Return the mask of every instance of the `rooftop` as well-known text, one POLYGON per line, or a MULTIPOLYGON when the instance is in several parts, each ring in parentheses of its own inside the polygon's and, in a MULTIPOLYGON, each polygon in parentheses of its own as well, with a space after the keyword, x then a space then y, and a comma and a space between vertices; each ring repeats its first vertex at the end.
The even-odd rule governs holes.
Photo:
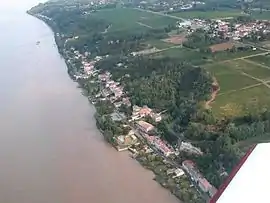
POLYGON ((151 124, 144 121, 138 121, 137 124, 141 126, 143 128, 149 130, 154 128, 155 127, 151 124))

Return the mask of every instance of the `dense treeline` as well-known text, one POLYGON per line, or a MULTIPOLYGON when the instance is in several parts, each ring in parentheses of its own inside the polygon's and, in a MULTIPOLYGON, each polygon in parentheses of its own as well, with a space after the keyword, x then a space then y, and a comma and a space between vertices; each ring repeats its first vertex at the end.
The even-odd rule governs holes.
POLYGON ((104 71, 110 71, 115 79, 121 79, 121 83, 125 84, 125 89, 132 101, 132 103, 141 106, 146 105, 159 111, 167 109, 167 116, 162 122, 157 125, 158 130, 161 136, 172 144, 176 143, 180 135, 180 133, 184 131, 188 124, 192 119, 199 108, 199 102, 207 100, 211 91, 212 81, 212 77, 204 69, 180 62, 178 59, 164 58, 149 58, 145 57, 127 58, 112 57, 98 63, 97 68, 101 69, 104 71))
POLYGON ((123 124, 120 122, 116 122, 112 120, 110 115, 114 110, 113 105, 108 101, 98 101, 96 105, 96 115, 95 113, 96 123, 97 127, 104 132, 104 136, 107 141, 113 144, 115 143, 114 137, 116 137, 120 135, 125 135, 129 132, 130 128, 128 127, 123 127, 123 124))
POLYGON ((258 141, 266 141, 270 140, 270 111, 263 112, 265 113, 254 115, 248 115, 231 120, 215 121, 214 125, 205 123, 193 122, 190 123, 183 135, 184 137, 195 145, 201 148, 204 153, 204 156, 195 157, 191 155, 191 158, 195 159, 197 163, 210 182, 216 186, 220 186, 226 176, 220 175, 225 171, 229 173, 245 153, 239 149, 241 148, 247 150, 249 149, 251 143, 258 141))
POLYGON ((121 78, 125 85, 126 90, 131 97, 133 102, 141 106, 146 105, 153 108, 162 109, 167 109, 181 104, 183 100, 188 99, 198 101, 206 100, 211 90, 211 85, 212 81, 211 77, 204 69, 179 62, 177 59, 165 58, 149 58, 143 57, 123 59, 121 61, 117 61, 117 57, 111 59, 105 60, 98 64, 97 68, 100 68, 104 70, 109 70, 117 78, 121 78), (130 77, 123 77, 127 75, 130 77))
POLYGON ((198 49, 204 49, 211 45, 221 43, 228 41, 228 39, 224 38, 221 33, 218 35, 213 36, 211 29, 211 27, 209 31, 206 31, 202 29, 198 29, 188 36, 188 40, 187 41, 183 43, 183 46, 194 49, 200 48, 198 49))

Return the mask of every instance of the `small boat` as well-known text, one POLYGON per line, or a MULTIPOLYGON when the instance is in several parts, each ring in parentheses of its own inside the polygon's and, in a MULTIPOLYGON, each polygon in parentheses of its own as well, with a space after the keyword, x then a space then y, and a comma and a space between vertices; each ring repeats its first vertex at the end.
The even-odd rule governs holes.
POLYGON ((38 41, 37 40, 36 45, 39 45, 40 43, 40 41, 38 41))

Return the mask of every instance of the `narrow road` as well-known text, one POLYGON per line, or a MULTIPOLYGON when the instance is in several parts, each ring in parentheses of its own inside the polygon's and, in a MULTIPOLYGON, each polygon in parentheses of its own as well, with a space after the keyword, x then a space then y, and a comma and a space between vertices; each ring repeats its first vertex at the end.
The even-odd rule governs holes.
POLYGON ((169 49, 180 48, 183 46, 181 45, 178 45, 174 46, 162 49, 158 49, 157 51, 146 54, 146 55, 150 55, 158 53, 169 50, 169 49))
POLYGON ((152 29, 154 28, 146 24, 139 22, 136 23, 142 26, 152 29))
POLYGON ((211 93, 211 97, 210 100, 206 101, 205 106, 206 109, 210 109, 211 108, 210 104, 214 101, 217 96, 219 91, 220 91, 220 87, 216 78, 214 76, 213 80, 212 87, 217 86, 215 87, 219 87, 211 93))
MULTIPOLYGON (((219 94, 216 96, 221 96, 227 94, 233 93, 239 91, 250 89, 264 84, 260 83, 256 83, 258 84, 251 85, 238 89, 236 89, 225 92, 219 94)), ((270 82, 270 80, 268 81, 265 82, 270 82)))
POLYGON ((242 75, 246 76, 255 80, 261 83, 270 89, 270 85, 267 83, 268 82, 261 79, 255 77, 244 72, 241 72, 242 75))
POLYGON ((230 59, 219 62, 217 63, 223 63, 227 62, 241 59, 245 59, 257 56, 265 55, 270 53, 269 50, 266 52, 255 54, 250 55, 236 58, 232 59, 230 59))
POLYGON ((146 12, 158 15, 167 17, 183 21, 185 21, 183 22, 188 21, 186 19, 179 17, 163 13, 153 11, 149 10, 147 10, 139 8, 134 8, 134 9, 144 12, 146 12))
POLYGON ((246 59, 241 59, 244 61, 248 63, 253 64, 259 66, 263 68, 270 69, 270 67, 256 62, 246 59))
POLYGON ((266 48, 261 45, 262 46, 258 46, 258 44, 257 43, 247 42, 242 43, 248 45, 249 45, 260 49, 265 51, 269 51, 270 50, 266 48))
POLYGON ((269 49, 268 51, 262 53, 254 54, 246 56, 236 58, 230 59, 225 60, 212 63, 204 65, 205 66, 212 65, 210 66, 217 64, 225 63, 238 60, 251 58, 252 57, 265 55, 270 53, 269 49))

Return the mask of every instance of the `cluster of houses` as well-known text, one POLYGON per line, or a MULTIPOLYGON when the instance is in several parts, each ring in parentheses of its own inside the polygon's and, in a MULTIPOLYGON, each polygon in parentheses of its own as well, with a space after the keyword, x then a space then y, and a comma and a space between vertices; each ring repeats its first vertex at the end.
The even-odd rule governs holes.
POLYGON ((133 108, 131 119, 133 121, 138 120, 145 117, 149 116, 156 122, 160 122, 162 120, 161 113, 155 113, 152 109, 145 105, 146 106, 140 107, 136 105, 134 105, 133 108))
POLYGON ((232 24, 228 21, 218 19, 216 20, 211 20, 210 22, 203 19, 194 18, 194 19, 187 20, 182 22, 178 22, 177 26, 180 28, 189 28, 191 33, 195 30, 199 28, 202 28, 208 31, 209 31, 209 36, 215 37, 218 36, 222 36, 225 40, 225 38, 230 39, 237 41, 243 39, 241 38, 249 37, 252 33, 256 33, 261 32, 264 34, 266 34, 270 33, 270 24, 268 20, 258 21, 258 20, 250 22, 244 23, 236 23, 232 24))
POLYGON ((156 136, 151 136, 147 134, 143 134, 145 139, 152 145, 166 156, 169 156, 175 153, 173 149, 172 149, 163 141, 158 137, 156 136))
POLYGON ((116 148, 118 151, 123 151, 128 149, 130 147, 128 146, 137 145, 139 144, 139 141, 137 137, 135 136, 135 132, 132 130, 131 129, 127 135, 121 135, 114 138, 116 142, 117 143, 116 148))
POLYGON ((125 96, 126 94, 124 90, 124 87, 119 83, 121 82, 117 82, 111 79, 111 74, 108 72, 106 72, 102 74, 99 74, 98 79, 103 83, 104 87, 101 94, 102 94, 103 97, 107 98, 113 103, 116 108, 118 108, 122 105, 125 105, 129 107, 131 106, 131 103, 129 97, 125 96))
POLYGON ((183 151, 191 154, 202 155, 203 153, 200 148, 193 146, 191 143, 182 141, 179 145, 179 151, 183 151))
POLYGON ((237 41, 245 37, 247 37, 252 33, 256 33, 261 32, 265 34, 269 33, 270 32, 270 28, 269 21, 254 21, 246 23, 236 23, 232 25, 229 22, 220 20, 216 20, 214 26, 213 34, 216 35, 219 33, 223 33, 222 34, 225 38, 229 38, 237 41))
MULTIPOLYGON (((134 104, 130 122, 136 121, 136 127, 141 137, 145 139, 150 145, 154 147, 153 149, 148 147, 148 152, 153 152, 154 148, 165 156, 167 157, 173 154, 177 153, 171 146, 157 136, 153 135, 154 133, 155 126, 141 119, 149 116, 156 122, 162 121, 161 113, 155 113, 152 109, 147 106, 140 107, 134 104)), ((78 57, 82 59, 82 62, 84 74, 83 76, 87 76, 96 75, 103 87, 102 92, 98 95, 96 97, 101 95, 110 100, 114 104, 116 108, 120 107, 123 104, 131 107, 131 103, 125 93, 120 83, 115 81, 111 79, 111 75, 109 72, 99 73, 95 70, 94 66, 97 61, 101 60, 100 56, 91 62, 87 62, 86 57, 74 50, 74 54, 78 57)), ((183 169, 191 176, 194 182, 196 182, 203 192, 207 193, 211 196, 216 192, 215 188, 207 181, 197 169, 195 165, 192 161, 187 160, 182 163, 183 169)), ((130 149, 130 146, 133 146, 139 144, 139 140, 135 132, 131 129, 126 135, 122 135, 116 136, 114 138, 116 144, 115 148, 119 151, 130 149)), ((185 151, 187 150, 199 154, 202 152, 197 148, 187 143, 182 143, 181 150, 185 151)), ((182 176, 186 173, 181 169, 177 168, 175 169, 170 169, 167 171, 167 175, 174 174, 173 178, 182 176)), ((124 115, 120 115, 119 111, 115 111, 111 116, 115 121, 120 121, 127 117, 124 115)))
POLYGON ((157 136, 152 136, 148 134, 155 129, 153 125, 141 120, 136 122, 136 125, 141 132, 140 133, 145 140, 166 156, 169 156, 175 153, 175 152, 168 144, 163 141, 157 136))
POLYGON ((195 30, 199 28, 205 28, 207 25, 207 21, 202 19, 194 18, 195 19, 190 19, 183 21, 178 21, 176 26, 179 28, 188 28, 192 30, 195 30))
MULTIPOLYGON (((131 103, 129 99, 126 95, 124 91, 124 87, 118 82, 111 79, 111 74, 107 71, 103 73, 98 74, 94 67, 96 62, 102 59, 101 56, 90 62, 87 62, 84 55, 80 54, 78 51, 74 51, 75 56, 82 59, 83 70, 85 75, 90 76, 96 74, 98 79, 102 84, 103 88, 100 94, 96 95, 96 97, 102 96, 107 99, 108 99, 113 103, 116 108, 118 108, 122 105, 131 106, 131 103)), ((156 113, 150 108, 146 106, 140 107, 134 104, 130 122, 131 121, 137 121, 138 125, 136 126, 143 131, 141 132, 147 133, 154 129, 154 126, 144 121, 139 120, 148 116, 152 118, 156 122, 162 121, 161 113, 156 113)), ((129 146, 138 144, 138 140, 133 131, 132 130, 126 135, 121 135, 114 138, 117 144, 117 150, 122 151, 128 149, 129 146)), ((166 156, 168 156, 175 152, 168 147, 166 143, 159 138, 155 136, 150 136, 152 137, 148 141, 166 156)), ((111 118, 115 121, 120 121, 126 118, 126 116, 116 111, 111 114, 111 118)), ((148 138, 147 136, 144 138, 148 138)))
MULTIPOLYGON (((97 62, 104 58, 99 56, 98 56, 93 60, 89 62, 88 62, 86 58, 88 54, 87 51, 85 54, 81 54, 78 50, 76 50, 73 48, 71 48, 72 53, 73 51, 74 57, 75 59, 80 60, 81 60, 82 65, 83 73, 77 73, 73 75, 76 80, 81 79, 86 79, 92 76, 96 76, 98 74, 99 70, 95 69, 94 66, 96 62, 97 62)), ((71 63, 70 59, 69 58, 68 63, 71 63)))
POLYGON ((145 1, 141 1, 139 7, 143 7, 147 6, 147 10, 148 9, 156 11, 170 12, 175 11, 181 11, 188 10, 193 8, 195 4, 198 5, 200 4, 203 5, 206 3, 202 1, 188 1, 178 0, 174 0, 172 1, 160 1, 150 4, 152 5, 147 5, 147 2, 145 1))
POLYGON ((200 172, 196 166, 196 165, 193 161, 189 160, 186 160, 182 162, 182 166, 185 171, 189 174, 192 179, 198 186, 202 191, 209 194, 211 198, 213 196, 216 192, 217 191, 215 187, 210 184, 207 180, 200 172))

